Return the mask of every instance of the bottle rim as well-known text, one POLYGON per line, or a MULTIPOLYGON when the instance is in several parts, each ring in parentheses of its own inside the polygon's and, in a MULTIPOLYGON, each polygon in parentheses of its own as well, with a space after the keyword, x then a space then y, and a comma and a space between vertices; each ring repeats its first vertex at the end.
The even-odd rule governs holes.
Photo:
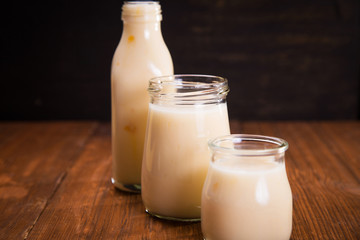
POLYGON ((288 149, 289 145, 287 141, 283 139, 275 137, 261 135, 247 134, 229 134, 231 135, 220 136, 209 140, 208 143, 209 148, 214 152, 234 155, 239 156, 248 156, 246 157, 255 156, 268 156, 283 153, 288 149))
POLYGON ((134 4, 132 5, 141 4, 148 4, 159 5, 159 1, 124 1, 124 4, 134 4))
POLYGON ((157 1, 125 1, 122 7, 122 20, 126 22, 127 21, 138 22, 159 21, 163 20, 162 19, 161 10, 161 6, 159 2, 157 1))

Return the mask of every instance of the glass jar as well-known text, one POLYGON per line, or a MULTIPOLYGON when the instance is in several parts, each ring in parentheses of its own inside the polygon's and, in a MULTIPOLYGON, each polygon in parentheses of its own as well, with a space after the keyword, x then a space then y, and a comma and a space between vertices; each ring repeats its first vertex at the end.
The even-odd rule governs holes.
POLYGON ((226 97, 229 90, 227 80, 221 77, 204 75, 175 75, 155 78, 150 81, 149 90, 150 98, 149 111, 142 166, 141 191, 143 202, 148 213, 161 218, 184 221, 193 221, 200 220, 200 208, 202 187, 206 176, 210 158, 210 152, 207 145, 209 139, 219 135, 230 134, 226 97))
POLYGON ((119 189, 132 192, 140 192, 141 174, 141 165, 143 154, 144 141, 147 121, 149 96, 147 92, 148 82, 153 77, 173 74, 173 66, 171 57, 167 47, 164 42, 161 31, 161 7, 158 2, 144 1, 130 1, 123 4, 122 11, 123 29, 122 36, 113 58, 111 72, 112 130, 112 183, 119 189))
POLYGON ((206 180, 203 188, 201 208, 202 229, 205 239, 219 239, 223 240, 238 239, 255 240, 272 239, 281 240, 290 238, 292 226, 292 195, 285 168, 285 153, 289 144, 284 140, 278 138, 265 136, 240 134, 219 137, 209 141, 209 146, 212 152, 211 160, 206 180))

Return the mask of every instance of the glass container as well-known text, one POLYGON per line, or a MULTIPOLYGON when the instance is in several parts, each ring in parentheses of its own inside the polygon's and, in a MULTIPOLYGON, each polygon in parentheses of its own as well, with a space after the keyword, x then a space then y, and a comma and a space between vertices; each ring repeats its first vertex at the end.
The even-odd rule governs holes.
POLYGON ((148 111, 148 107, 149 97, 147 91, 148 83, 151 78, 158 76, 173 74, 173 65, 171 57, 167 47, 164 42, 161 30, 161 23, 162 17, 160 4, 158 2, 146 1, 130 1, 124 3, 122 9, 123 30, 121 38, 113 57, 111 71, 112 133, 112 183, 119 189, 132 192, 140 192, 141 186, 141 166, 148 111))
POLYGON ((292 227, 292 195, 285 168, 285 152, 288 148, 288 142, 279 138, 256 135, 237 134, 218 137, 209 141, 209 145, 212 155, 209 169, 203 189, 202 194, 201 212, 202 230, 205 239, 218 240, 231 240, 235 239, 258 240, 270 239, 283 240, 290 238, 292 227))
POLYGON ((209 139, 219 135, 230 134, 226 97, 229 90, 227 80, 221 77, 205 75, 174 75, 163 77, 155 78, 150 81, 149 89, 150 99, 147 128, 142 166, 141 191, 143 202, 148 213, 161 218, 184 221, 196 221, 200 219, 201 192, 208 168, 210 159, 210 151, 207 145, 209 139))

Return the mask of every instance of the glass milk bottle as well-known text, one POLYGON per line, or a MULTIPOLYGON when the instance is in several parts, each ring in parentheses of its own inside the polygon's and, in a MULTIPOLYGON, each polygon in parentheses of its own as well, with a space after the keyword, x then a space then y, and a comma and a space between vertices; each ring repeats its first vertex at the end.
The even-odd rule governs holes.
POLYGON ((226 96, 229 90, 226 79, 219 77, 203 75, 177 75, 173 76, 155 78, 150 81, 149 91, 151 98, 149 106, 149 112, 142 168, 142 198, 147 212, 161 218, 184 221, 195 221, 200 220, 201 191, 206 175, 210 158, 210 152, 207 145, 208 140, 216 136, 230 133, 226 100, 226 96))
POLYGON ((125 2, 122 8, 123 31, 121 39, 113 58, 111 72, 112 119, 112 150, 113 166, 112 181, 115 186, 122 190, 136 192, 140 192, 141 165, 146 127, 149 97, 147 93, 148 81, 152 78, 156 76, 173 74, 173 66, 171 57, 163 39, 160 26, 160 22, 162 19, 161 8, 158 2, 142 2, 125 2))
POLYGON ((202 229, 205 239, 215 240, 219 239, 224 240, 242 239, 249 240, 288 240, 291 234, 292 226, 292 195, 285 168, 285 152, 288 147, 287 142, 278 138, 255 135, 244 135, 240 134, 215 138, 209 142, 209 146, 212 151, 212 156, 207 177, 204 185, 202 194, 201 213, 202 229))

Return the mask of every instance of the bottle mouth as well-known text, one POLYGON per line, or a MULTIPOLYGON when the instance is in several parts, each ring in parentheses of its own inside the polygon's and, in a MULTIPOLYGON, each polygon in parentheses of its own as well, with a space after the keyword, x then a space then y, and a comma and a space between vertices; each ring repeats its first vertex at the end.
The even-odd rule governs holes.
POLYGON ((141 22, 146 21, 161 21, 162 17, 161 12, 161 7, 158 1, 125 1, 122 7, 122 20, 126 22, 127 21, 137 21, 141 22))
POLYGON ((210 148, 213 152, 218 152, 226 154, 230 154, 238 156, 244 156, 248 157, 253 156, 268 156, 283 153, 288 149, 288 142, 280 138, 260 135, 242 134, 232 134, 230 135, 222 136, 209 140, 208 144, 210 148))
POLYGON ((152 102, 171 104, 176 105, 185 105, 208 104, 221 103, 226 101, 226 97, 229 91, 228 82, 226 78, 211 75, 191 74, 174 75, 157 77, 150 80, 148 89, 152 102))

